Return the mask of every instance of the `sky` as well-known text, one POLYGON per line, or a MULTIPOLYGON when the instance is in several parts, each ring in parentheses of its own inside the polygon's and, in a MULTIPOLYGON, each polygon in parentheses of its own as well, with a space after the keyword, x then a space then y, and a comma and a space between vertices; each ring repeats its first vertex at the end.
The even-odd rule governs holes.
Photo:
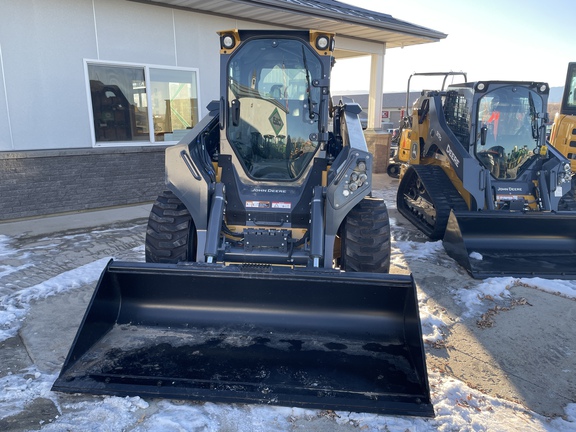
MULTIPOLYGON (((384 92, 405 92, 409 75, 415 72, 462 71, 468 73, 468 81, 491 80, 547 81, 551 87, 563 87, 568 62, 576 60, 576 44, 571 36, 576 15, 576 3, 572 0, 559 0, 549 3, 532 0, 485 0, 478 2, 454 0, 341 0, 341 2, 382 13, 388 14, 397 19, 435 30, 448 35, 439 42, 387 50, 384 74, 384 92)), ((370 59, 365 58, 338 60, 332 74, 332 91, 368 90, 370 59)), ((418 85, 415 79, 411 82, 418 85)))

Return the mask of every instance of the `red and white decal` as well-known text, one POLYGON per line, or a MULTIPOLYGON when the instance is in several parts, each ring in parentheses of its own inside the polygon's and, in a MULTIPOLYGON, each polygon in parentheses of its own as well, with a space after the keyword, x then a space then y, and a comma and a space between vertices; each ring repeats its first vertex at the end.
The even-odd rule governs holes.
POLYGON ((272 208, 289 209, 291 209, 291 203, 289 202, 272 202, 272 208))

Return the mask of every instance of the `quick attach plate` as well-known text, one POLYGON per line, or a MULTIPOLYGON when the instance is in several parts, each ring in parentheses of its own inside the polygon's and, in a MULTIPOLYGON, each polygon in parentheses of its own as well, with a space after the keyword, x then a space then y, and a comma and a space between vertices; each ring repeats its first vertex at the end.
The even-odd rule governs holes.
POLYGON ((267 229, 259 228, 248 228, 244 230, 244 248, 246 252, 250 252, 255 248, 272 248, 282 252, 288 252, 288 244, 291 238, 292 234, 290 230, 267 229))

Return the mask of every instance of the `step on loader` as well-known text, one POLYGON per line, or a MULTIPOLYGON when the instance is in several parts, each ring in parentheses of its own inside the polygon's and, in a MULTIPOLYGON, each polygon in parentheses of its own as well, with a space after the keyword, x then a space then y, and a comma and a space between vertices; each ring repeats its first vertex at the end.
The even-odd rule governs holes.
POLYGON ((373 157, 367 150, 359 118, 360 107, 348 99, 332 107, 329 88, 335 35, 317 31, 220 31, 221 97, 207 106, 209 112, 178 144, 166 149, 166 189, 152 207, 147 230, 145 263, 110 262, 103 273, 54 389, 58 391, 173 398, 232 403, 256 403, 324 409, 422 416, 434 416, 429 391, 415 284, 410 275, 390 275, 390 225, 384 201, 371 197, 373 157))
MULTIPOLYGON (((502 276, 576 279, 576 206, 564 198, 571 193, 571 173, 569 160, 546 141, 548 84, 538 82, 483 81, 453 84, 439 91, 423 91, 403 125, 398 158, 403 162, 397 196, 398 211, 432 240, 442 239, 445 250, 475 278, 502 276)), ((454 73, 422 73, 447 77, 454 73)))

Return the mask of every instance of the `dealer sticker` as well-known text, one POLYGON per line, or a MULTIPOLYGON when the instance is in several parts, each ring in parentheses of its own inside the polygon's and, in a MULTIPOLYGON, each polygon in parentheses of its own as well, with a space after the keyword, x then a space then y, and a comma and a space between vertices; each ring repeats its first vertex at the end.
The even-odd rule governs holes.
POLYGON ((246 201, 246 208, 270 208, 270 202, 268 201, 246 201))

